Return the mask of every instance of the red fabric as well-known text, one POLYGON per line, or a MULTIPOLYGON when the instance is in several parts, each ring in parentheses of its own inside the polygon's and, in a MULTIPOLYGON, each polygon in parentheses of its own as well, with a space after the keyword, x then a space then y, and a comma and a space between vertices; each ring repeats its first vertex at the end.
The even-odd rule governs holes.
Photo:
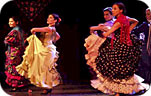
POLYGON ((6 76, 7 74, 7 79, 5 80, 7 84, 13 87, 22 87, 28 85, 28 84, 27 80, 25 83, 24 77, 20 76, 14 76, 6 71, 5 72, 6 76), (18 82, 19 80, 20 82, 24 80, 24 84, 23 81, 20 85, 18 82))
POLYGON ((111 45, 111 49, 113 49, 113 42, 114 44, 113 40, 115 40, 114 34, 112 34, 111 45))
POLYGON ((13 46, 14 45, 19 45, 20 43, 21 37, 20 33, 16 30, 12 30, 5 38, 5 43, 13 46))
MULTIPOLYGON (((128 45, 129 46, 133 45, 132 44, 131 40, 130 39, 130 34, 129 27, 130 29, 130 24, 128 20, 125 15, 121 14, 123 15, 120 15, 114 23, 114 24, 118 22, 121 24, 121 28, 120 37, 120 42, 121 44, 124 43, 128 45)), ((111 41, 111 46, 113 46, 113 40, 115 39, 114 36, 114 34, 111 41)))

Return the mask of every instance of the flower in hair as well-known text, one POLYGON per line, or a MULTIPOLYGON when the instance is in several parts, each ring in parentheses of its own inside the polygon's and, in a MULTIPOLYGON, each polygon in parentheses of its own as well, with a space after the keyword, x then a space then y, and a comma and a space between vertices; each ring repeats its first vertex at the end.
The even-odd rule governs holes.
POLYGON ((61 22, 61 18, 60 19, 59 17, 58 22, 61 22))

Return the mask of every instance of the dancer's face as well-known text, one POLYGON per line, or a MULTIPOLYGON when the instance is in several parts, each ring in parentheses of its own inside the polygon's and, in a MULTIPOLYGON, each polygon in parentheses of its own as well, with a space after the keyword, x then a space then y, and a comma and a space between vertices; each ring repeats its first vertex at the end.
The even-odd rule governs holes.
POLYGON ((120 10, 118 6, 119 5, 114 4, 112 7, 112 12, 113 16, 114 16, 118 17, 121 13, 122 15, 123 10, 120 10))
POLYGON ((8 23, 10 27, 16 27, 18 23, 19 22, 15 22, 13 18, 9 18, 9 23, 8 23))
POLYGON ((147 9, 149 10, 146 10, 146 18, 148 21, 151 20, 151 10, 147 9))
POLYGON ((110 13, 109 11, 104 11, 104 19, 107 21, 111 20, 113 17, 110 13))
POLYGON ((56 25, 54 24, 58 21, 54 19, 53 15, 50 14, 47 19, 47 24, 56 25))

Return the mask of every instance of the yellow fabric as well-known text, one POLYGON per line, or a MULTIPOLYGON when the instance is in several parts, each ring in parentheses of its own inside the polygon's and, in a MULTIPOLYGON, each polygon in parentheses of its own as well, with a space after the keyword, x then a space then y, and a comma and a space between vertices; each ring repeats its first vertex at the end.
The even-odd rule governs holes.
POLYGON ((23 60, 21 64, 16 67, 16 69, 20 75, 24 76, 30 80, 31 84, 33 84, 39 87, 42 87, 50 89, 51 88, 59 84, 61 79, 60 76, 55 67, 57 66, 56 62, 58 58, 58 52, 56 51, 56 47, 53 45, 51 41, 44 46, 40 40, 35 36, 37 35, 31 35, 31 36, 27 38, 27 40, 29 44, 26 48, 26 49, 23 56, 23 60))

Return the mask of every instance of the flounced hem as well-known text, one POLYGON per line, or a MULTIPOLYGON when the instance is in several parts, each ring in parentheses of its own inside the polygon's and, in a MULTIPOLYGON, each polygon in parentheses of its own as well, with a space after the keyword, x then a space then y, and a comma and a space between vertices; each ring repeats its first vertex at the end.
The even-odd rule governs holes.
POLYGON ((53 45, 47 46, 49 47, 44 47, 41 42, 35 35, 31 35, 31 36, 27 38, 27 40, 29 43, 29 45, 27 46, 23 56, 23 60, 21 64, 16 67, 17 72, 21 75, 24 76, 30 80, 31 84, 33 84, 38 87, 41 87, 49 89, 53 87, 58 85, 59 84, 61 80, 60 80, 61 78, 55 67, 57 66, 56 62, 59 56, 58 57, 59 52, 56 51, 56 47, 53 45), (52 79, 53 77, 53 81, 52 79))
POLYGON ((140 77, 136 75, 132 76, 129 80, 122 79, 124 80, 110 80, 109 78, 103 77, 103 75, 96 69, 96 65, 95 60, 97 57, 99 53, 98 51, 100 46, 101 46, 106 39, 100 37, 94 34, 90 35, 87 39, 86 37, 85 42, 84 47, 85 45, 86 49, 88 52, 85 56, 86 61, 87 59, 87 63, 91 68, 92 66, 93 71, 97 74, 98 79, 96 80, 92 80, 91 83, 92 87, 93 87, 105 93, 112 94, 119 93, 130 94, 134 94, 135 92, 139 92, 139 91, 144 89, 148 87, 148 85, 144 86, 139 82, 141 82, 144 80, 140 77))
POLYGON ((89 52, 85 55, 85 59, 87 60, 87 64, 92 67, 96 66, 92 64, 94 63, 92 62, 95 62, 95 60, 97 57, 99 53, 99 51, 98 51, 100 46, 101 46, 106 39, 105 38, 101 38, 97 35, 96 34, 92 34, 85 39, 85 44, 83 45, 87 48, 85 49, 89 52))
POLYGON ((24 80, 25 78, 21 76, 14 76, 10 74, 7 72, 5 72, 5 73, 7 77, 5 81, 9 86, 16 87, 23 87, 29 84, 26 82, 28 81, 24 80), (20 85, 18 82, 18 81, 22 83, 20 85), (8 82, 11 81, 13 82, 8 82), (13 80, 15 81, 12 81, 13 80))

